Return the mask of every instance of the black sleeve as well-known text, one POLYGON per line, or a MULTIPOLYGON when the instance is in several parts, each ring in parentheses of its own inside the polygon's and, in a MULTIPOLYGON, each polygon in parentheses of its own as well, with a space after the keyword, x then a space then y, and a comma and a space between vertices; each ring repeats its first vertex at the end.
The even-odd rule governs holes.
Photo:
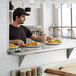
POLYGON ((27 39, 28 38, 32 36, 32 32, 26 27, 25 26, 26 34, 27 39))

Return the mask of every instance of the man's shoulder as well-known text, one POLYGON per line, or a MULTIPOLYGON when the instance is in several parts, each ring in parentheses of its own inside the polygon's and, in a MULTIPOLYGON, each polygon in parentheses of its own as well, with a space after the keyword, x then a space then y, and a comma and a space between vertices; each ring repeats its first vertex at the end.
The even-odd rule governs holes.
POLYGON ((12 28, 14 26, 11 24, 9 24, 9 28, 12 28))
POLYGON ((27 29, 28 29, 26 26, 20 25, 22 28, 27 29))
POLYGON ((25 27, 27 26, 21 25, 19 26, 24 27, 25 27))

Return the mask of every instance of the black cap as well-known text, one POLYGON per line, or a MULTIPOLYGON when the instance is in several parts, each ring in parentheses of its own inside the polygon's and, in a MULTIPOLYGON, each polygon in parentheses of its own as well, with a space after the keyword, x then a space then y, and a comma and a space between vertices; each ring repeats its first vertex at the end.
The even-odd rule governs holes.
POLYGON ((26 13, 26 11, 22 8, 16 8, 13 13, 14 16, 19 16, 24 15, 29 16, 31 14, 26 13))

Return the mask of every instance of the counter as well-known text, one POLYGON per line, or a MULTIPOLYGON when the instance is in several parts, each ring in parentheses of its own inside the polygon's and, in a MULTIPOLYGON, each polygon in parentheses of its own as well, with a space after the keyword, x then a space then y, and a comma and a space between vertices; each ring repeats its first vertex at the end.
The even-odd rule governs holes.
POLYGON ((13 51, 8 50, 10 51, 8 51, 10 55, 20 56, 19 57, 19 64, 20 66, 22 62, 26 55, 34 54, 37 53, 35 54, 40 53, 49 52, 61 50, 66 49, 66 51, 67 55, 66 55, 68 59, 74 47, 75 49, 76 47, 76 40, 72 39, 64 39, 60 41, 63 42, 59 45, 41 45, 41 47, 37 48, 33 48, 21 47, 21 52, 17 53, 13 51))

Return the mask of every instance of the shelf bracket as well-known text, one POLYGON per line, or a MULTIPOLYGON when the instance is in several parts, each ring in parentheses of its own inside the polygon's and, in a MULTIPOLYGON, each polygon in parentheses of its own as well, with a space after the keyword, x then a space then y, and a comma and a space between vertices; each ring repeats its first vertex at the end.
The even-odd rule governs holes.
POLYGON ((21 55, 23 56, 19 56, 19 66, 21 66, 21 64, 25 56, 26 55, 21 55))
POLYGON ((69 48, 71 49, 67 49, 66 54, 67 52, 67 59, 68 59, 72 52, 74 48, 69 48))

